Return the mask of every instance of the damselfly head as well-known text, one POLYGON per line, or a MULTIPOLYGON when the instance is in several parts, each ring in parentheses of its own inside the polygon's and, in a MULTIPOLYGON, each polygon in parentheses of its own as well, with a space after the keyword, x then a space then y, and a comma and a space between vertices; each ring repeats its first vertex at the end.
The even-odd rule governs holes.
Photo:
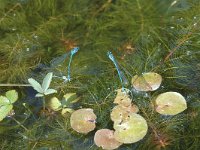
POLYGON ((81 49, 78 47, 74 47, 71 51, 72 56, 73 55, 79 51, 77 50, 81 49))
POLYGON ((109 51, 108 50, 107 55, 109 58, 109 60, 110 58, 113 62, 114 58, 113 54, 109 51))

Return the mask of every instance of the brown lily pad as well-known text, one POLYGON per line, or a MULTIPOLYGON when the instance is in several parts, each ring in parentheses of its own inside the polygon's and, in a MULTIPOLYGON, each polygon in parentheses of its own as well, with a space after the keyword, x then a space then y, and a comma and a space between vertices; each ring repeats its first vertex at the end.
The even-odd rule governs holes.
POLYGON ((140 76, 136 75, 132 78, 132 84, 134 88, 138 91, 153 91, 157 90, 160 86, 162 81, 162 79, 161 75, 158 74, 153 72, 147 72, 149 73, 144 73, 144 74, 140 76))
POLYGON ((96 121, 95 121, 97 117, 96 116, 93 111, 93 109, 87 108, 83 108, 85 109, 80 109, 75 111, 71 114, 70 121, 71 127, 76 131, 80 133, 85 133, 85 134, 95 129, 96 125, 95 126, 96 121))
POLYGON ((124 91, 121 90, 123 89, 119 89, 115 91, 117 91, 116 99, 115 97, 114 102, 116 104, 117 104, 125 106, 129 106, 130 105, 132 100, 129 98, 128 92, 129 90, 128 89, 124 89, 124 91))
POLYGON ((119 142, 114 138, 114 132, 113 130, 105 129, 101 129, 99 130, 95 133, 94 140, 95 144, 99 147, 103 147, 101 148, 108 150, 112 150, 117 148, 121 145, 123 144, 119 142))
POLYGON ((166 115, 175 115, 179 113, 180 113, 186 109, 187 109, 187 104, 185 99, 180 93, 174 92, 167 92, 163 93, 159 95, 158 96, 155 101, 156 105, 156 111, 161 114, 166 115))

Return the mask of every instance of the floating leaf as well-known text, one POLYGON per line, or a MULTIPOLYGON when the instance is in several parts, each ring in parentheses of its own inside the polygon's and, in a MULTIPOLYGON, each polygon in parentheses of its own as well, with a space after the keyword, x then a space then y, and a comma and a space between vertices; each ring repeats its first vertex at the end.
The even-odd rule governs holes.
POLYGON ((11 91, 7 91, 6 94, 7 99, 9 99, 10 103, 14 103, 18 98, 18 94, 16 90, 9 90, 11 91))
POLYGON ((41 85, 40 86, 40 82, 39 84, 35 79, 31 78, 29 78, 28 81, 31 85, 37 92, 42 93, 44 92, 41 85))
POLYGON ((114 107, 111 113, 111 120, 115 122, 115 123, 119 123, 128 119, 129 119, 129 115, 132 113, 137 113, 139 110, 137 106, 135 105, 131 105, 127 107, 120 105, 118 105, 114 107))
POLYGON ((155 101, 156 105, 156 111, 161 114, 166 115, 175 115, 182 112, 183 111, 187 108, 187 104, 185 99, 180 93, 174 92, 166 92, 164 93, 163 93, 159 95, 158 96, 155 101))
POLYGON ((61 112, 62 115, 65 115, 66 113, 70 113, 74 112, 74 110, 70 108, 63 108, 61 112))
POLYGON ((70 118, 70 123, 72 128, 76 131, 80 133, 87 133, 93 130, 96 126, 95 124, 96 116, 93 111, 92 109, 88 108, 83 108, 85 109, 80 109, 73 112, 70 118))
POLYGON ((152 72, 147 72, 149 73, 144 73, 144 74, 140 76, 136 75, 132 78, 132 84, 134 88, 138 91, 153 91, 159 88, 161 84, 162 80, 161 74, 160 76, 159 74, 152 72))
POLYGON ((134 143, 142 139, 143 139, 147 132, 148 128, 146 120, 141 116, 140 115, 135 113, 131 113, 129 116, 129 119, 126 120, 121 122, 114 123, 114 130, 115 128, 114 136, 116 140, 122 143, 134 143))
POLYGON ((94 140, 95 144, 99 147, 102 147, 103 149, 112 150, 117 148, 121 145, 123 144, 119 142, 114 138, 114 132, 113 130, 105 129, 101 129, 99 130, 95 133, 94 140))
POLYGON ((131 105, 131 101, 133 101, 129 98, 128 91, 130 90, 126 89, 128 90, 124 89, 126 91, 122 91, 122 89, 119 89, 118 88, 116 97, 114 101, 115 104, 119 104, 124 106, 128 106, 131 105))
POLYGON ((1 121, 9 114, 13 107, 13 105, 11 104, 8 105, 0 106, 0 121, 1 121))
POLYGON ((77 93, 68 93, 63 96, 63 101, 61 102, 65 105, 72 103, 74 103, 78 101, 79 99, 76 94, 77 93))
POLYGON ((47 107, 55 111, 57 111, 61 109, 62 107, 61 108, 62 105, 58 98, 54 97, 50 99, 47 104, 47 107))
POLYGON ((51 72, 47 74, 43 80, 42 87, 42 88, 45 92, 49 87, 52 80, 53 73, 51 72))

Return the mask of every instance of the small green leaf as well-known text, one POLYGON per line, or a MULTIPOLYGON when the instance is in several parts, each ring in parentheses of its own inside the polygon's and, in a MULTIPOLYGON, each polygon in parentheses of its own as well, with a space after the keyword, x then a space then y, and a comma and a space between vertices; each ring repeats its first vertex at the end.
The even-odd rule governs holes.
POLYGON ((0 96, 0 107, 5 105, 9 105, 10 103, 11 102, 7 99, 8 98, 4 96, 0 96))
POLYGON ((55 93, 56 93, 58 92, 54 89, 47 89, 44 94, 45 95, 49 95, 55 93))
POLYGON ((70 108, 63 108, 61 112, 62 115, 65 115, 66 113, 70 113, 74 112, 74 110, 70 108))
POLYGON ((44 79, 42 84, 42 88, 44 91, 45 92, 49 87, 52 80, 53 74, 52 72, 51 72, 47 74, 44 79))
POLYGON ((62 104, 67 106, 68 105, 71 103, 74 103, 78 101, 79 99, 76 94, 77 93, 68 93, 63 96, 62 104))
POLYGON ((5 106, 1 106, 0 109, 0 121, 1 121, 9 114, 13 107, 12 105, 3 105, 5 106))
POLYGON ((6 97, 11 101, 9 102, 14 103, 18 98, 18 94, 16 90, 11 90, 6 92, 6 97))
POLYGON ((61 108, 62 105, 58 98, 54 97, 50 99, 47 104, 47 107, 55 111, 57 111, 61 109, 62 107, 61 108))
POLYGON ((31 85, 37 92, 42 93, 44 92, 41 86, 35 79, 31 78, 29 78, 28 81, 31 85))

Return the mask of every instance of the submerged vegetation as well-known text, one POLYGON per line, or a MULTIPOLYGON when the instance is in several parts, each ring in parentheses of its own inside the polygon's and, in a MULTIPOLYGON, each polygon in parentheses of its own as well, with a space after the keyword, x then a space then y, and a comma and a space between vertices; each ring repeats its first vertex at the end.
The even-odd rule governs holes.
POLYGON ((62 149, 71 150, 84 149, 82 150, 106 148, 111 149, 117 148, 121 150, 127 149, 142 150, 150 149, 199 150, 200 146, 200 60, 200 4, 199 0, 100 0, 0 0, 0 107, 0 149, 62 149), (128 128, 124 130, 124 123, 128 128))

